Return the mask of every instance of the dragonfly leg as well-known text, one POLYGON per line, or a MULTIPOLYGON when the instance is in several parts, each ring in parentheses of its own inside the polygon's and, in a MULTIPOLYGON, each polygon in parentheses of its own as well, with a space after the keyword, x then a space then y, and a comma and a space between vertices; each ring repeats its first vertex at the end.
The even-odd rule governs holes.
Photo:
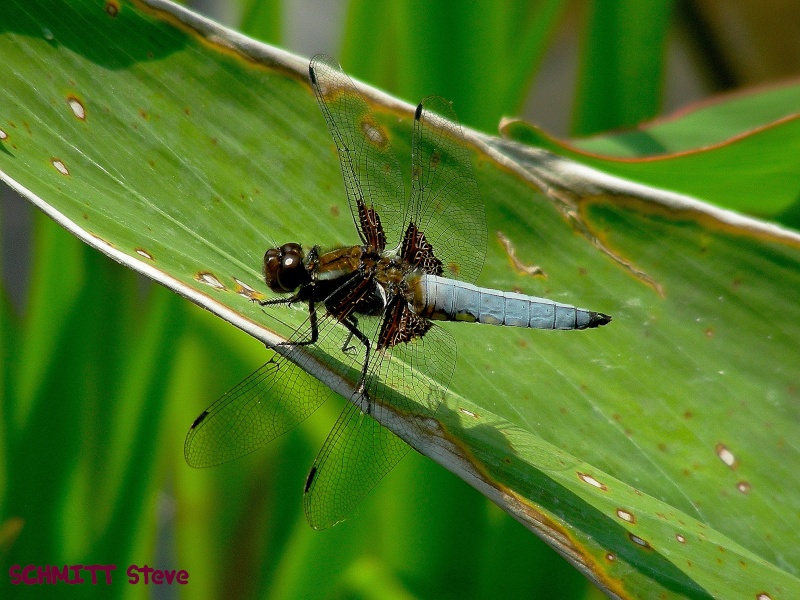
POLYGON ((260 300, 253 298, 252 302, 259 304, 261 306, 268 306, 285 304, 289 305, 300 300, 296 295, 293 296, 288 298, 282 298, 267 300, 260 300))
POLYGON ((357 328, 357 319, 351 316, 341 322, 349 330, 349 335, 346 344, 354 336, 365 345, 365 356, 359 380, 359 382, 356 387, 355 392, 364 396, 367 404, 367 414, 371 414, 371 402, 366 392, 366 380, 370 357, 370 351, 371 345, 368 337, 357 328))
POLYGON ((319 333, 318 328, 317 311, 316 313, 315 304, 313 301, 309 301, 309 320, 311 327, 311 338, 307 340, 286 341, 278 344, 280 346, 304 346, 314 344, 317 342, 319 333))
MULTIPOLYGON (((348 335, 341 348, 342 352, 346 354, 352 354, 356 349, 355 345, 351 344, 351 341, 354 335, 348 326, 348 335)), ((354 328, 358 328, 358 322, 357 318, 352 314, 348 319, 354 328)))

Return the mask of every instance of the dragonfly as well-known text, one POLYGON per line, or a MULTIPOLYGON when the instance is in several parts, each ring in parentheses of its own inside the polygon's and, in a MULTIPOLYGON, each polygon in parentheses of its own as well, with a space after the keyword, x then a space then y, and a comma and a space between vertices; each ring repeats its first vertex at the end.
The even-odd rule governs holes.
POLYGON ((451 104, 440 97, 427 97, 417 107, 413 119, 411 193, 406 199, 401 168, 389 139, 354 84, 334 59, 320 54, 309 62, 309 80, 337 150, 349 204, 360 244, 327 250, 294 242, 267 250, 263 262, 264 283, 280 297, 258 302, 263 306, 306 304, 309 317, 287 340, 274 347, 275 356, 212 404, 192 424, 185 441, 184 454, 189 466, 202 467, 220 464, 252 452, 298 425, 324 403, 333 392, 319 381, 330 371, 352 383, 352 394, 314 462, 304 487, 303 504, 308 523, 317 530, 340 523, 411 448, 405 440, 419 439, 422 420, 434 417, 444 398, 456 365, 456 344, 452 335, 436 322, 453 321, 542 329, 575 330, 594 328, 611 322, 608 315, 537 297, 479 287, 474 284, 483 267, 487 241, 486 217, 465 139, 451 104), (392 421, 394 433, 379 423, 392 421), (391 419, 397 413, 416 418, 391 419))

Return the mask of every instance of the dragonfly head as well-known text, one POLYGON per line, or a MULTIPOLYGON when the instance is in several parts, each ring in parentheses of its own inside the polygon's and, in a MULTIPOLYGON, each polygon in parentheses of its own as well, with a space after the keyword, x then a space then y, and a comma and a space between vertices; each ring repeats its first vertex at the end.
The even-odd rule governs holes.
POLYGON ((310 282, 311 278, 304 262, 304 253, 301 246, 296 243, 288 243, 278 248, 272 248, 265 252, 263 270, 266 283, 271 290, 278 293, 290 293, 302 285, 310 282))

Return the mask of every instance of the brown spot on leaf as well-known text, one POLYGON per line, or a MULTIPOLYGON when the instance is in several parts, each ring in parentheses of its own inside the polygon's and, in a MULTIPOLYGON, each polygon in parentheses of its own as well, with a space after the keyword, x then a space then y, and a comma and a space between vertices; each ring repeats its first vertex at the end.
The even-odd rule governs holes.
POLYGON ((634 514, 626 510, 621 508, 617 508, 616 511, 617 516, 622 520, 632 524, 636 524, 636 518, 634 514))
POLYGON ((503 246, 507 254, 512 267, 519 273, 526 275, 535 276, 546 278, 547 276, 539 266, 535 265, 526 265, 517 257, 515 247, 512 241, 501 231, 496 232, 499 241, 503 246))
POLYGON ((726 464, 730 468, 735 470, 738 466, 738 462, 734 454, 722 443, 718 443, 715 448, 716 453, 722 462, 726 464))
POLYGON ((602 490, 603 491, 607 491, 607 486, 601 482, 591 475, 586 473, 577 472, 578 478, 585 483, 602 490))
POLYGON ((251 301, 259 301, 265 298, 265 296, 237 278, 233 278, 237 286, 236 293, 245 298, 251 301))
POLYGON ((631 541, 644 549, 651 550, 652 546, 647 541, 642 538, 631 533, 628 533, 628 536, 631 541))
POLYGON ((76 96, 71 94, 72 95, 67 96, 67 102, 74 116, 82 121, 86 121, 86 112, 85 107, 82 101, 76 96))
POLYGON ((364 138, 367 142, 376 147, 382 149, 386 148, 389 142, 389 141, 385 134, 373 117, 367 113, 360 123, 360 127, 364 138))
POLYGON ((448 262, 447 268, 448 272, 454 277, 458 277, 460 273, 460 265, 454 262, 450 262, 449 264, 448 262))
POLYGON ((115 244, 114 244, 102 237, 92 232, 89 232, 89 236, 90 235, 97 240, 113 248, 115 247, 115 244))
POLYGON ((195 277, 196 280, 217 289, 223 290, 226 289, 219 279, 213 274, 209 272, 198 272, 195 277))
POLYGON ((66 165, 59 158, 53 157, 51 159, 51 163, 56 170, 63 175, 67 176, 71 174, 70 173, 66 165))

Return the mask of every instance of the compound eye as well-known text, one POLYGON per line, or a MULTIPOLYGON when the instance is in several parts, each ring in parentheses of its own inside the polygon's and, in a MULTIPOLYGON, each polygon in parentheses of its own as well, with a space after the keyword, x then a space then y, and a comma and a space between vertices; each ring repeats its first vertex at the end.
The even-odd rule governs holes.
MULTIPOLYGON (((292 250, 283 254, 278 272, 278 280, 280 287, 287 291, 293 291, 308 279, 308 275, 303 260, 303 253, 296 244, 297 250, 292 250)), ((291 246, 288 244, 281 249, 291 246)))
POLYGON ((288 243, 283 245, 280 249, 281 255, 295 254, 299 254, 301 261, 304 257, 304 254, 300 245, 296 243, 288 243))
POLYGON ((280 264, 281 260, 281 256, 278 249, 273 248, 267 251, 264 256, 264 267, 265 273, 269 270, 273 269, 277 269, 280 264))
POLYGON ((279 293, 290 293, 306 282, 310 281, 310 277, 304 263, 304 255, 301 245, 294 243, 289 243, 277 248, 270 249, 265 253, 263 269, 265 282, 272 291, 279 293))
POLYGON ((282 259, 280 250, 276 248, 272 248, 267 251, 264 256, 263 271, 265 281, 269 288, 276 292, 286 292, 280 286, 278 279, 279 272, 282 264, 282 259))

